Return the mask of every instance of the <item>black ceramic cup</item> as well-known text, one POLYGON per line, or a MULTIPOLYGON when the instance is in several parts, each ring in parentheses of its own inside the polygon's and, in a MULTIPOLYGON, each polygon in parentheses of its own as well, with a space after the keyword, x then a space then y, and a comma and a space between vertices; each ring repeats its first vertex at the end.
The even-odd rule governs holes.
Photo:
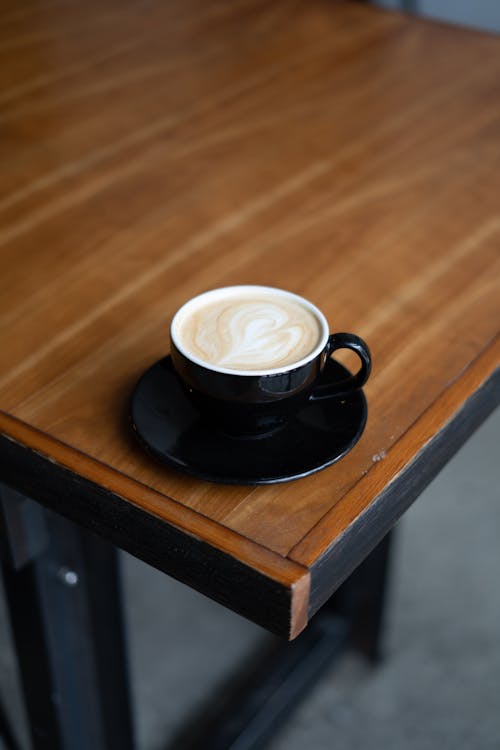
POLYGON ((371 369, 371 357, 367 344, 359 337, 350 333, 338 333, 330 334, 325 316, 317 307, 304 298, 284 290, 258 286, 240 286, 211 290, 191 299, 181 307, 173 318, 170 330, 171 356, 174 368, 193 404, 215 428, 236 436, 259 436, 280 428, 288 418, 292 416, 308 402, 319 399, 338 397, 343 393, 361 388, 368 379, 371 369), (299 302, 313 314, 318 322, 321 332, 320 340, 311 352, 304 357, 283 367, 258 370, 245 370, 220 367, 206 362, 189 352, 179 339, 180 324, 203 304, 218 300, 225 295, 233 296, 239 291, 245 295, 249 290, 286 297, 299 302), (342 348, 350 349, 358 355, 361 363, 359 371, 341 382, 322 382, 322 374, 327 361, 334 351, 342 348))

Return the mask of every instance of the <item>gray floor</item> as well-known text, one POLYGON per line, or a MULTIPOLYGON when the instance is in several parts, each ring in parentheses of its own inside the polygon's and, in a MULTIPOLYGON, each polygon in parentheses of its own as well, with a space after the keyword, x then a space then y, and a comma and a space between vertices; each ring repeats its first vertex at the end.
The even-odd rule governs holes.
MULTIPOLYGON (((354 655, 347 654, 318 684, 273 742, 269 750, 366 750, 491 750, 500 748, 500 483, 500 413, 499 409, 468 442, 405 516, 399 526, 386 632, 387 660, 373 671, 354 655)), ((211 696, 216 695, 217 685, 269 636, 262 630, 125 554, 123 560, 133 679, 140 750, 161 750, 166 738, 211 696)), ((14 689, 15 675, 4 612, 0 610, 0 690, 15 716, 19 733, 25 738, 21 708, 14 689)))
POLYGON ((408 11, 434 19, 493 32, 500 33, 500 3, 496 0, 371 0, 376 4, 388 9, 408 11))

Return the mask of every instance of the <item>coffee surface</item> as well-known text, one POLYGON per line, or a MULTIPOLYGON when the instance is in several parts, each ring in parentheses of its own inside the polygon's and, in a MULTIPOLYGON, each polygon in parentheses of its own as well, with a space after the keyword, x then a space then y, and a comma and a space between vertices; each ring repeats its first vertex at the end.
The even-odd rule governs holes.
POLYGON ((319 344, 322 334, 321 325, 315 314, 300 302, 286 296, 260 293, 210 299, 189 311, 180 321, 175 331, 179 341, 187 353, 195 356, 208 364, 235 370, 257 370, 278 368, 297 362, 308 355, 319 344))

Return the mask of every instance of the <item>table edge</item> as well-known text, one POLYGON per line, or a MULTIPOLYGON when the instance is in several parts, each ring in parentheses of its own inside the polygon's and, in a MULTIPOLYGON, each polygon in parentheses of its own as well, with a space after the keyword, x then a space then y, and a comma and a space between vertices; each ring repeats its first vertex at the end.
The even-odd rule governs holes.
POLYGON ((360 511, 339 535, 331 531, 336 508, 332 509, 289 553, 290 558, 308 567, 311 572, 311 587, 309 618, 313 615, 359 564, 375 547, 425 488, 471 435, 500 403, 500 337, 496 336, 471 364, 437 398, 393 447, 383 461, 375 463, 371 471, 341 499, 339 503, 350 502, 360 511), (380 478, 387 468, 382 465, 387 461, 394 467, 394 475, 389 483, 384 483, 380 478), (405 461, 405 457, 410 451, 413 457, 410 461, 405 461), (317 555, 317 547, 323 542, 321 552, 317 555), (367 493, 373 496, 366 505, 367 493), (439 428, 435 430, 436 418, 439 422, 439 428), (364 490, 370 481, 370 491, 364 490), (439 407, 443 412, 436 417, 439 407), (328 536, 334 542, 327 543, 328 536), (467 395, 463 399, 464 387, 467 395))
POLYGON ((40 431, 5 412, 0 411, 0 479, 13 489, 35 499, 46 507, 104 537, 119 547, 268 629, 291 639, 306 627, 310 584, 310 574, 307 568, 186 507, 40 431), (132 488, 147 500, 147 508, 129 499, 127 490, 132 488))

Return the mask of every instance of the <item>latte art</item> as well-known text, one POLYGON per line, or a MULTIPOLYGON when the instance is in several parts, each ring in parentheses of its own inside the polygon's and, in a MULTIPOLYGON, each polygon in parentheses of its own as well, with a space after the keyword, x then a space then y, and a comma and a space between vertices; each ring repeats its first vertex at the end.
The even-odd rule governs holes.
POLYGON ((176 332, 179 340, 188 353, 211 365, 234 370, 257 370, 278 368, 297 362, 308 355, 319 344, 322 333, 320 324, 313 312, 292 297, 261 293, 257 295, 246 295, 217 299, 195 308, 179 322, 176 332))

